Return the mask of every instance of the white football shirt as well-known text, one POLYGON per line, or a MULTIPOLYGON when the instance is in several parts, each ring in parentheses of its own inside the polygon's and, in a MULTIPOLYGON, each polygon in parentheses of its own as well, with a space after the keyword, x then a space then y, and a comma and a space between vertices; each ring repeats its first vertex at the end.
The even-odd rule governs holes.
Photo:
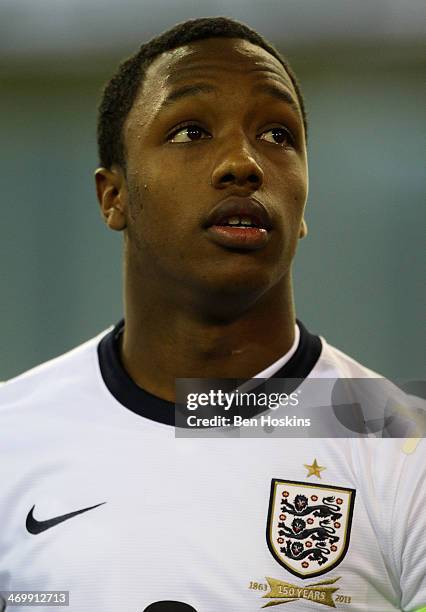
MULTIPOLYGON (((396 439, 358 438, 176 438, 173 405, 138 388, 119 363, 118 339, 124 325, 120 324, 79 347, 4 384, 0 389, 0 591, 69 591, 69 608, 70 612, 143 612, 158 601, 186 602, 188 612, 256 612, 267 606, 286 604, 286 610, 297 612, 333 608, 354 612, 414 611, 426 604, 425 442, 396 439)), ((300 339, 274 376, 285 378, 373 378, 378 376, 306 330, 299 321, 300 339)), ((18 605, 10 609, 23 612, 29 608, 18 605)))

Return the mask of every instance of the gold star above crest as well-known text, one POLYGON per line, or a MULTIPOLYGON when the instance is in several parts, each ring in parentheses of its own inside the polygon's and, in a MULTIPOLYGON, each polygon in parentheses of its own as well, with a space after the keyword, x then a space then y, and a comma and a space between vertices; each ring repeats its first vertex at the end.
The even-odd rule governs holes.
POLYGON ((321 475, 320 472, 328 468, 324 467, 323 467, 319 465, 318 464, 316 458, 315 458, 312 465, 304 464, 304 467, 308 469, 308 472, 307 477, 309 477, 313 475, 316 476, 321 479, 321 475))

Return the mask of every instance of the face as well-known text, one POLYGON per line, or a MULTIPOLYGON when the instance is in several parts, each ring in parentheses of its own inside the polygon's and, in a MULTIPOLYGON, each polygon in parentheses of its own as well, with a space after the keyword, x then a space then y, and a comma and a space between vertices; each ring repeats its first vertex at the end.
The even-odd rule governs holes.
POLYGON ((266 51, 244 40, 236 39, 208 39, 191 44, 163 54, 149 66, 144 84, 124 125, 127 170, 120 201, 125 217, 127 265, 143 279, 144 274, 152 274, 167 286, 172 282, 199 292, 266 291, 288 276, 299 238, 305 234, 306 228, 303 219, 308 180, 305 139, 302 117, 294 88, 283 66, 266 51))

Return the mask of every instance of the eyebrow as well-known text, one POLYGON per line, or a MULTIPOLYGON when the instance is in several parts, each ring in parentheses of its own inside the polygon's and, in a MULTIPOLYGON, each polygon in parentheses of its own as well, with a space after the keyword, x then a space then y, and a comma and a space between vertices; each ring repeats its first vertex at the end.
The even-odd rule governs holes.
POLYGON ((300 110, 298 104, 290 93, 284 89, 271 84, 262 84, 255 87, 255 91, 266 94, 274 98, 291 106, 296 112, 300 114, 300 110))
MULTIPOLYGON (((183 86, 169 93, 161 105, 161 109, 171 106, 178 101, 183 99, 186 97, 190 97, 204 93, 211 93, 218 90, 217 88, 211 85, 204 83, 195 84, 183 86)), ((301 113, 298 104, 290 93, 284 89, 271 84, 263 84, 254 88, 254 91, 266 94, 290 106, 300 115, 301 113)))
POLYGON ((169 93, 163 102, 161 108, 167 107, 186 97, 197 95, 201 93, 211 93, 217 90, 213 86, 206 84, 200 83, 191 85, 183 86, 169 93))

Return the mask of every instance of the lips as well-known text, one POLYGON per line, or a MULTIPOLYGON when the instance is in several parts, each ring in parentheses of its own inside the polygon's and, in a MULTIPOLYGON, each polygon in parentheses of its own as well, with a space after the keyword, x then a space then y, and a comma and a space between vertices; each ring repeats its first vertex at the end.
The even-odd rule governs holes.
POLYGON ((226 220, 233 217, 246 218, 251 218, 255 226, 269 231, 272 227, 271 221, 267 211, 260 202, 253 198, 247 198, 231 196, 220 202, 213 208, 206 220, 205 227, 226 225, 226 220))
POLYGON ((220 202, 215 206, 207 218, 205 225, 209 238, 218 245, 229 249, 252 250, 257 250, 262 248, 267 244, 272 226, 270 217, 267 211, 260 202, 253 198, 246 198, 231 196, 220 202))

